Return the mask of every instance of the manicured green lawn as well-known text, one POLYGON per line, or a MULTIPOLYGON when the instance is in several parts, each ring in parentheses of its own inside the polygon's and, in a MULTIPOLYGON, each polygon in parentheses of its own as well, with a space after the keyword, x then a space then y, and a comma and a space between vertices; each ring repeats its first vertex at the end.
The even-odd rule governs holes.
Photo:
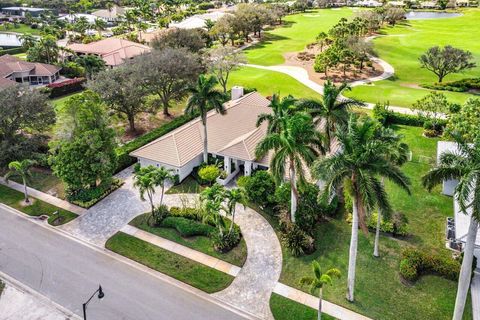
POLYGON ((297 98, 320 98, 320 95, 311 89, 302 84, 291 77, 282 73, 249 67, 244 67, 239 70, 232 73, 228 83, 229 88, 237 85, 245 87, 256 88, 259 92, 265 96, 270 96, 275 93, 279 93, 282 97, 290 94, 297 98))
POLYGON ((24 197, 23 193, 22 193, 3 185, 0 185, 0 203, 7 205, 25 213, 31 216, 49 215, 48 223, 53 224, 63 224, 68 222, 76 218, 78 216, 76 214, 66 210, 61 209, 55 206, 49 204, 37 199, 31 199, 35 201, 32 205, 28 206, 23 206, 20 204, 24 197), (57 219, 62 219, 61 223, 54 223, 54 221, 57 217, 61 217, 57 219), (53 213, 58 211, 58 214, 54 216, 53 213))
MULTIPOLYGON (((427 94, 429 90, 419 89, 414 87, 424 83, 433 83, 438 80, 434 74, 420 67, 418 59, 428 48, 438 45, 449 45, 473 52, 478 67, 461 74, 448 75, 443 81, 452 81, 470 77, 478 77, 480 73, 480 43, 477 36, 480 31, 480 9, 468 9, 461 11, 465 14, 460 17, 444 19, 412 20, 394 27, 385 29, 385 35, 374 40, 375 52, 382 58, 394 66, 396 77, 394 81, 389 80, 378 82, 373 86, 366 86, 356 87, 350 95, 368 102, 389 101, 393 105, 409 107, 417 100, 427 94)), ((462 103, 474 94, 445 92, 452 102, 462 103)))
POLYGON ((0 29, 0 33, 2 31, 10 32, 23 33, 29 33, 33 35, 40 35, 41 31, 38 29, 33 29, 29 26, 24 24, 19 24, 18 23, 17 28, 13 27, 7 30, 3 29, 5 28, 0 29))
MULTIPOLYGON (((298 258, 293 257, 288 251, 283 251, 284 262, 280 282, 307 291, 298 284, 301 277, 311 274, 311 261, 316 259, 324 269, 336 267, 342 271, 342 278, 325 292, 325 299, 343 306, 375 319, 450 319, 453 312, 457 283, 437 276, 422 276, 412 287, 402 284, 398 273, 401 250, 407 246, 415 246, 447 255, 451 253, 444 246, 444 231, 445 217, 453 215, 453 204, 451 198, 441 195, 438 188, 429 194, 420 184, 421 176, 429 170, 429 162, 433 162, 435 158, 437 140, 421 137, 422 129, 416 127, 398 126, 397 131, 404 135, 413 152, 413 161, 406 164, 402 170, 412 179, 412 197, 407 195, 396 187, 387 182, 387 189, 394 209, 403 213, 408 217, 411 236, 403 239, 398 239, 382 236, 380 244, 381 258, 372 258, 374 234, 365 235, 360 232, 357 263, 356 302, 352 304, 345 300, 348 260, 348 252, 351 228, 342 217, 320 224, 317 230, 316 245, 317 249, 315 253, 309 256, 298 258)), ((470 301, 466 309, 465 319, 472 319, 470 301)))
POLYGON ((195 236, 187 238, 182 237, 174 228, 152 227, 147 224, 145 220, 145 213, 132 220, 129 224, 143 230, 175 242, 201 252, 225 261, 240 267, 244 264, 247 257, 247 248, 244 239, 242 239, 238 246, 227 253, 220 253, 214 250, 212 241, 210 238, 202 236, 195 236))
MULTIPOLYGON (((28 185, 28 186, 37 190, 51 194, 50 192, 53 191, 58 198, 65 199, 65 188, 61 180, 57 177, 51 173, 41 170, 32 169, 32 176, 28 185)), ((11 180, 19 183, 23 183, 21 178, 16 177, 11 180)))
POLYGON ((166 194, 171 194, 192 193, 200 193, 203 189, 203 187, 191 176, 189 176, 183 180, 180 184, 172 186, 171 188, 166 191, 166 194))
MULTIPOLYGON (((270 307, 273 314, 275 320, 317 320, 317 310, 311 308, 297 302, 284 297, 273 292, 270 299, 270 307)), ((325 314, 322 314, 322 319, 327 320, 334 320, 335 318, 325 314)))
POLYGON ((262 42, 244 51, 245 52, 249 63, 263 65, 276 65, 284 63, 283 53, 294 52, 303 50, 306 45, 314 41, 317 35, 322 31, 327 31, 343 17, 349 17, 353 15, 354 10, 346 7, 341 9, 328 9, 314 10, 285 17, 285 25, 276 27, 264 33, 262 42))
POLYGON ((198 263, 189 259, 168 251, 139 239, 121 232, 118 232, 106 242, 106 248, 149 267, 206 292, 211 293, 219 291, 229 286, 234 277, 198 263))
POLYGON ((62 97, 56 98, 51 100, 52 105, 56 108, 60 107, 61 106, 65 103, 65 101, 69 99, 69 98, 79 94, 81 94, 81 92, 77 92, 77 93, 70 94, 62 97))

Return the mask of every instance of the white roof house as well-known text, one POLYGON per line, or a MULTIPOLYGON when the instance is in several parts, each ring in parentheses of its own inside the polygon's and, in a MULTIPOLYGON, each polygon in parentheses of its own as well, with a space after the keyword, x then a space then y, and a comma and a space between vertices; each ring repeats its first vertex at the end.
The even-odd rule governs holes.
MULTIPOLYGON (((453 228, 454 232, 450 237, 454 239, 446 239, 449 240, 454 240, 458 242, 464 243, 466 241, 466 237, 470 224, 471 208, 467 208, 467 213, 462 212, 462 211, 457 200, 454 197, 454 221, 453 228)), ((449 141, 439 141, 437 144, 437 163, 441 155, 445 152, 456 153, 460 152, 459 151, 457 143, 449 141)), ((454 196, 455 187, 457 186, 458 182, 457 180, 448 180, 443 182, 443 188, 442 193, 446 195, 454 196)), ((480 267, 480 228, 477 233, 476 244, 475 256, 477 257, 477 267, 480 267)), ((448 232, 447 233, 447 238, 450 238, 448 232)))
POLYGON ((90 24, 93 24, 94 23, 96 19, 101 19, 105 20, 106 19, 102 18, 89 14, 78 13, 74 14, 70 14, 64 15, 58 18, 60 20, 64 20, 70 22, 68 23, 73 23, 81 18, 85 18, 90 24))
POLYGON ((189 29, 204 28, 206 20, 211 20, 215 22, 219 20, 220 18, 229 13, 227 13, 219 11, 214 11, 208 13, 195 15, 187 18, 181 22, 171 23, 170 26, 171 27, 179 28, 184 29, 189 29))
MULTIPOLYGON (((232 100, 224 104, 226 113, 222 115, 214 111, 208 112, 207 129, 209 153, 215 156, 224 158, 224 168, 228 176, 223 183, 227 183, 243 168, 245 175, 250 175, 252 170, 260 166, 267 168, 269 164, 269 156, 262 159, 255 159, 255 147, 266 134, 267 128, 267 123, 263 123, 260 127, 255 126, 259 113, 271 113, 270 101, 256 91, 243 96, 243 88, 235 87, 232 90, 232 100), (232 172, 232 164, 235 164, 235 170, 232 172)), ((184 179, 191 173, 193 168, 201 164, 203 160, 203 143, 204 131, 201 120, 197 118, 144 146, 134 151, 130 155, 137 158, 142 166, 152 165, 173 170, 179 176, 180 181, 184 179)))

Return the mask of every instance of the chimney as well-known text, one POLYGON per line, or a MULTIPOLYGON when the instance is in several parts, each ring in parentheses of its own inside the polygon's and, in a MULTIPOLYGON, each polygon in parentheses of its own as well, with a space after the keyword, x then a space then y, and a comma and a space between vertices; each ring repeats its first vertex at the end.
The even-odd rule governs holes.
POLYGON ((231 90, 231 99, 234 100, 241 98, 244 94, 244 88, 240 86, 233 86, 231 90))

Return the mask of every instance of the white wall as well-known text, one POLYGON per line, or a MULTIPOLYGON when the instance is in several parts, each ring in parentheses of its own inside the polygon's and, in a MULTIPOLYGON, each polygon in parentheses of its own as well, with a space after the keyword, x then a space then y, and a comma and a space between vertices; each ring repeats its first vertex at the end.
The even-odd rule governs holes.
POLYGON ((178 174, 180 182, 181 181, 183 180, 192 172, 193 168, 200 165, 203 159, 203 155, 199 155, 183 166, 182 167, 178 167, 158 162, 143 158, 138 158, 138 162, 139 162, 141 166, 145 166, 152 165, 156 167, 160 167, 160 166, 170 170, 175 174, 178 174))

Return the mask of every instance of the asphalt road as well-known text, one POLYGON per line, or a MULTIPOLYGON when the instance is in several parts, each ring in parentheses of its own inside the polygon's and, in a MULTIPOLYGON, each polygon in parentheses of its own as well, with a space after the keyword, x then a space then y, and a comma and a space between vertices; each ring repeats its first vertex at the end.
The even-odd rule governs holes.
POLYGON ((82 312, 82 304, 101 284, 106 296, 101 300, 94 298, 88 306, 88 319, 115 319, 155 320, 168 319, 226 319, 231 320, 246 319, 239 314, 211 301, 206 294, 198 295, 178 287, 160 278, 150 274, 63 235, 45 228, 13 213, 0 206, 0 270, 80 316, 82 312))

